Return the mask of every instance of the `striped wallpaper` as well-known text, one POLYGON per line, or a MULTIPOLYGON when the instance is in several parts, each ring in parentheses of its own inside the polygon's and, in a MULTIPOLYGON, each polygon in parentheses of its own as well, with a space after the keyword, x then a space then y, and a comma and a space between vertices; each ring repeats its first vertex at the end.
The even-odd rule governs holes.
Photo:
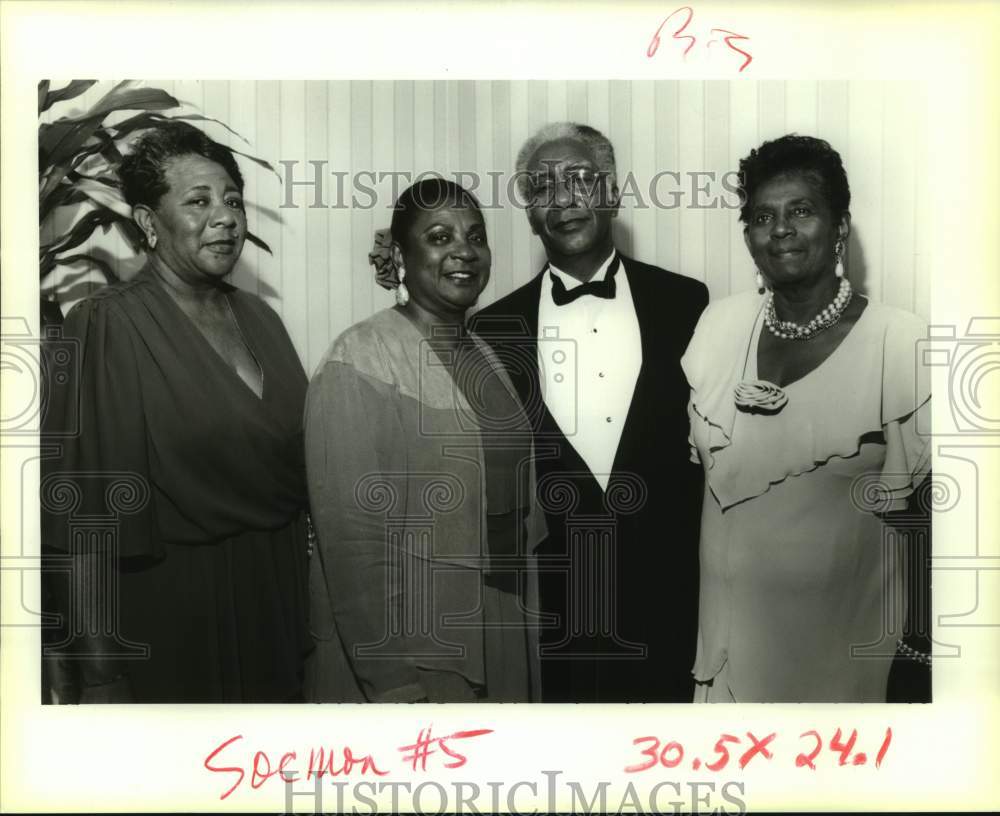
MULTIPOLYGON (((849 275, 876 299, 930 316, 929 208, 925 191, 925 100, 917 83, 832 81, 503 81, 151 81, 195 110, 227 123, 250 144, 245 144, 217 125, 205 125, 212 137, 270 161, 277 175, 243 159, 250 229, 272 246, 273 257, 247 243, 233 282, 264 297, 281 314, 308 371, 315 367, 330 342, 348 326, 392 302, 390 293, 375 287, 367 260, 374 230, 388 225, 394 178, 372 179, 371 173, 478 173, 493 257, 493 277, 481 301, 486 304, 528 280, 540 267, 544 255, 521 210, 504 202, 518 147, 540 124, 567 119, 588 123, 606 133, 615 145, 620 185, 632 173, 616 228, 617 242, 625 253, 706 282, 714 299, 753 286, 753 271, 734 208, 705 205, 713 199, 736 203, 719 183, 758 142, 792 131, 827 138, 843 155, 852 189, 853 230, 847 267, 849 275), (317 170, 324 176, 320 207, 314 185, 286 186, 282 180, 310 181, 317 170), (660 207, 649 196, 651 181, 663 172, 655 188, 660 207)), ((90 249, 108 252, 125 277, 141 263, 113 233, 93 238, 90 249)), ((112 85, 102 81, 81 98, 57 105, 45 115, 53 118, 91 104, 112 85)), ((88 287, 79 283, 79 270, 62 270, 59 283, 67 301, 81 296, 88 287)))

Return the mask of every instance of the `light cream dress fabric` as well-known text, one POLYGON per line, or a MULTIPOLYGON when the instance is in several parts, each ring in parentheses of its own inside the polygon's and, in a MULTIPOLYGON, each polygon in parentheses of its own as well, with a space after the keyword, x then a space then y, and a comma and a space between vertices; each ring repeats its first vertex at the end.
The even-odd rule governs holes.
POLYGON ((700 546, 701 570, 698 649, 695 666, 696 700, 728 702, 883 702, 894 648, 906 609, 897 546, 876 513, 901 508, 930 468, 930 441, 917 431, 930 425, 929 384, 917 363, 917 341, 926 335, 925 323, 910 313, 871 302, 835 352, 808 375, 783 387, 789 401, 776 415, 738 411, 733 394, 738 382, 756 379, 757 344, 763 327, 763 297, 748 292, 709 305, 681 362, 692 388, 689 409, 693 456, 702 463, 707 477, 700 546))

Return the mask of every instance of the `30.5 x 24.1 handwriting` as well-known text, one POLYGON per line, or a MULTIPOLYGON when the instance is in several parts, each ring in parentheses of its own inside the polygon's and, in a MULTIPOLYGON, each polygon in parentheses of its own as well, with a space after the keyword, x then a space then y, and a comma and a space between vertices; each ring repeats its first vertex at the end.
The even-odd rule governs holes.
MULTIPOLYGON (((794 751, 783 752, 776 731, 760 737, 748 731, 745 738, 722 733, 707 757, 689 755, 682 744, 676 741, 662 743, 659 738, 652 736, 639 737, 633 740, 633 746, 642 748, 639 753, 643 760, 625 767, 624 771, 628 773, 647 771, 655 767, 675 768, 685 763, 695 771, 703 767, 708 771, 719 772, 735 760, 741 770, 753 762, 770 761, 784 754, 790 757, 794 751)), ((817 761, 824 762, 820 757, 823 753, 839 766, 863 766, 869 763, 869 754, 859 749, 857 729, 852 729, 846 740, 842 730, 838 728, 828 742, 815 730, 806 731, 798 736, 798 749, 794 761, 795 766, 815 770, 817 761)), ((892 728, 887 728, 872 762, 878 769, 885 758, 892 740, 892 728)))

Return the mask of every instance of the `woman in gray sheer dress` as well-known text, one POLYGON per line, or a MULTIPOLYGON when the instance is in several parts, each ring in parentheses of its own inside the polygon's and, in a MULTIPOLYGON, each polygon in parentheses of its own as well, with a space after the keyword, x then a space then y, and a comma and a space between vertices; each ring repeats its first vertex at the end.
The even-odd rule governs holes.
POLYGON ((379 283, 396 288, 397 304, 351 327, 334 342, 310 384, 306 413, 307 471, 319 542, 310 569, 312 627, 318 646, 307 675, 307 697, 320 702, 509 702, 531 700, 530 640, 524 612, 528 510, 531 499, 530 428, 508 378, 490 349, 465 327, 465 316, 489 281, 491 257, 482 213, 474 197, 456 184, 435 178, 419 182, 401 194, 395 206, 386 261, 379 273, 379 283))

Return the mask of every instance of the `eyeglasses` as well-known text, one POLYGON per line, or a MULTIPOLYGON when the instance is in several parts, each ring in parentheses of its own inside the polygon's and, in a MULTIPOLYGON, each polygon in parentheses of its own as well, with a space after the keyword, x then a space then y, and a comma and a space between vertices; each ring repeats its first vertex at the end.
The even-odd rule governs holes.
POLYGON ((579 167, 565 171, 561 174, 547 173, 538 173, 528 176, 528 186, 529 202, 534 205, 541 203, 551 203, 557 194, 560 185, 573 197, 589 199, 596 193, 607 174, 588 167, 579 167))

